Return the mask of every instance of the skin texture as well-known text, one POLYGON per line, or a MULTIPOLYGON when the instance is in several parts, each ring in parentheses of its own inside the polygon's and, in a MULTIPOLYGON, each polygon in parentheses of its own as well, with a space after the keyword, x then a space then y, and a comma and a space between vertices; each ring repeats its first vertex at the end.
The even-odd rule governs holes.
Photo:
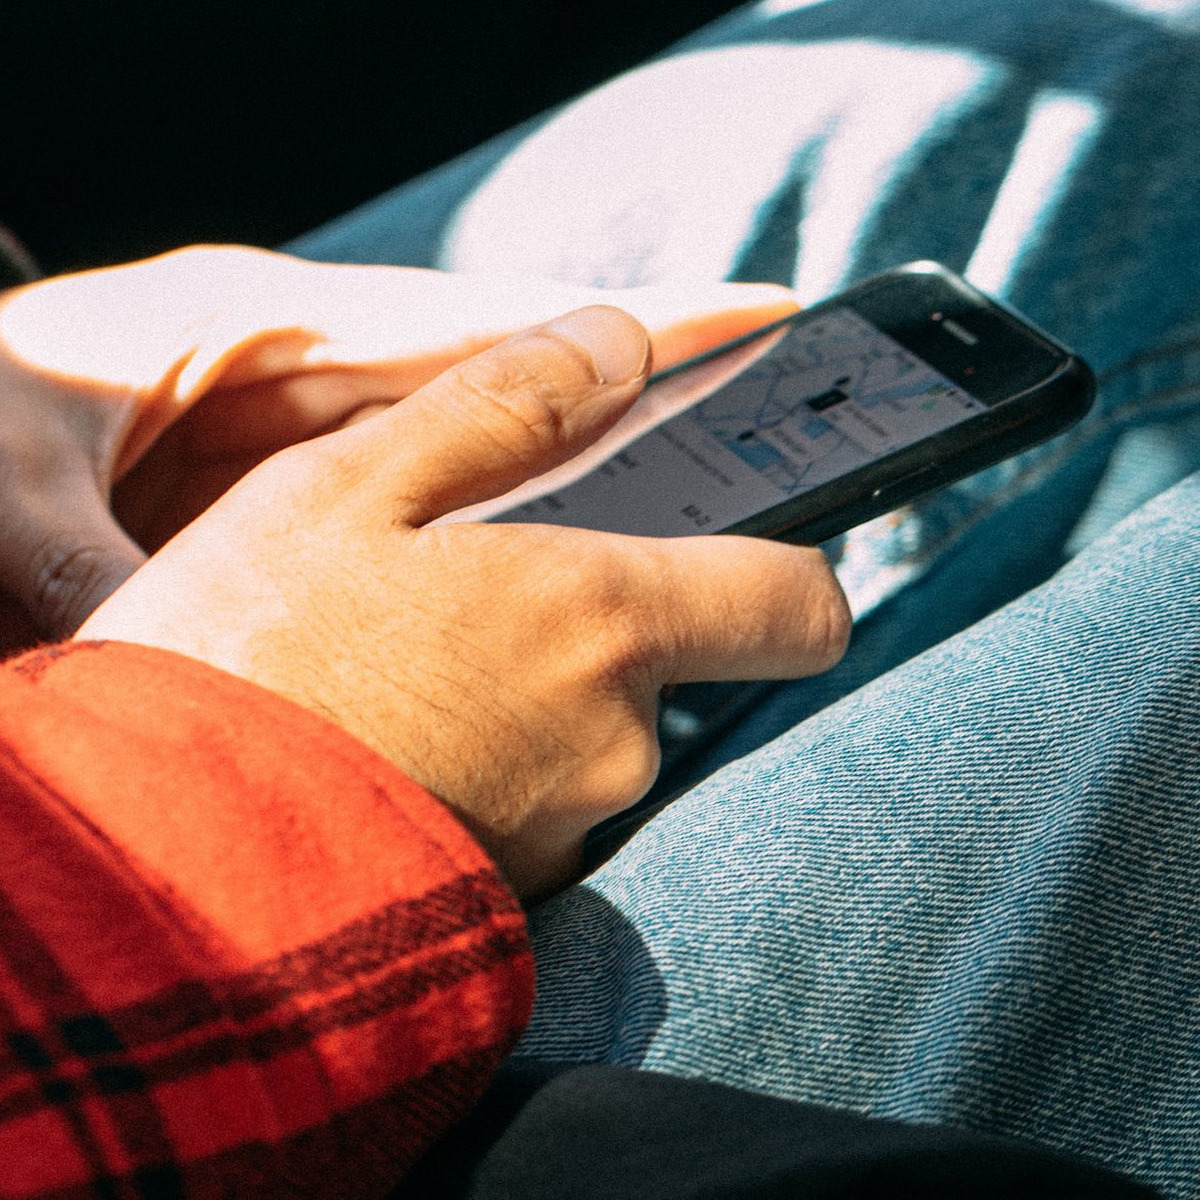
POLYGON ((634 401, 648 373, 651 340, 639 322, 614 307, 589 307, 522 333, 451 368, 384 413, 272 456, 152 558, 82 626, 80 637, 122 639, 181 652, 269 688, 330 719, 401 767, 457 812, 525 898, 551 891, 572 877, 587 829, 639 799, 657 772, 656 701, 664 685, 689 680, 800 676, 826 669, 843 653, 850 626, 845 601, 820 552, 739 537, 645 539, 550 526, 432 522, 462 506, 498 495, 565 459, 602 434, 634 401))
POLYGON ((131 265, 54 278, 0 297, 0 654, 70 633, 131 572, 255 465, 280 449, 362 420, 415 391, 445 369, 530 324, 603 297, 634 313, 650 328, 654 365, 663 367, 792 311, 795 300, 780 287, 723 284, 606 292, 503 276, 458 275, 418 269, 317 264, 243 247, 195 247, 131 265))

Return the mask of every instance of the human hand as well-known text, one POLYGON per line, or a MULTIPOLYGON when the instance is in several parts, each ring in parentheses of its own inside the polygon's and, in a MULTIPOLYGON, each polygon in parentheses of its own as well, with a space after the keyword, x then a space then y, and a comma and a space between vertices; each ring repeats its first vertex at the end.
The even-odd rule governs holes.
POLYGON ((644 795, 657 772, 656 701, 664 684, 701 679, 780 678, 823 671, 841 655, 850 625, 844 598, 824 557, 816 550, 730 536, 648 539, 553 526, 432 522, 468 504, 498 495, 569 457, 606 430, 633 401, 645 380, 649 348, 644 329, 620 310, 593 306, 517 336, 443 373, 404 402, 370 420, 282 452, 258 467, 150 560, 83 625, 79 637, 122 639, 177 651, 249 679, 331 719, 391 760, 458 812, 523 896, 538 895, 570 879, 587 829, 644 795))
POLYGON ((131 265, 52 279, 7 294, 0 303, 0 655, 43 636, 64 636, 145 559, 254 465, 284 446, 345 426, 412 392, 448 366, 535 321, 603 297, 634 312, 650 326, 656 366, 669 364, 786 313, 796 305, 782 288, 739 285, 606 292, 514 277, 456 275, 417 269, 318 264, 242 247, 197 247, 131 265))

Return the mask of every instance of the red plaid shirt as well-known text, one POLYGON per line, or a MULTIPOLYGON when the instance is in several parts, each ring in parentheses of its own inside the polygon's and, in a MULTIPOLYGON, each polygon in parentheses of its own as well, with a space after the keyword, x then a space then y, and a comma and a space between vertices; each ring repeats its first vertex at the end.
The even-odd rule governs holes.
POLYGON ((0 666, 0 1196, 374 1194, 385 1191, 440 1131, 471 1106, 529 1016, 533 973, 521 910, 482 851, 440 803, 339 729, 256 687, 175 655, 127 645, 80 643, 37 651, 0 666))

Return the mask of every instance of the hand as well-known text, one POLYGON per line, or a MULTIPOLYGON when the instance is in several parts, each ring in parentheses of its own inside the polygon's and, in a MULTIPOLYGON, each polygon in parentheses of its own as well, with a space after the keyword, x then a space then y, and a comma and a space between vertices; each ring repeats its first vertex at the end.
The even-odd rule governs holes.
POLYGON ((456 275, 418 269, 321 265, 242 247, 200 247, 117 268, 56 278, 9 293, 0 304, 0 655, 40 636, 64 636, 145 559, 255 464, 282 447, 345 426, 408 394, 448 366, 529 324, 605 295, 643 318, 651 328, 656 364, 666 365, 790 311, 795 303, 782 288, 736 285, 602 292, 534 280, 456 275))
POLYGON ((91 617, 79 637, 124 639, 182 652, 265 686, 329 718, 389 758, 459 813, 524 896, 539 894, 570 878, 588 828, 644 795, 657 770, 656 701, 662 686, 683 680, 793 677, 826 669, 842 654, 850 625, 843 595, 819 551, 730 536, 655 540, 551 526, 431 522, 451 511, 501 493, 565 459, 601 434, 630 406, 645 378, 650 345, 638 322, 616 309, 594 306, 536 328, 450 369, 396 407, 366 422, 283 452, 258 467, 145 565, 91 617))

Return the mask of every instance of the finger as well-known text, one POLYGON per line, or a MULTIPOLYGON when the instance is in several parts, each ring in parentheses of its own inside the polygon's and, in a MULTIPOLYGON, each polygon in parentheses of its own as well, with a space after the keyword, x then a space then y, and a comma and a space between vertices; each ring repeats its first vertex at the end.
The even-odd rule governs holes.
MULTIPOLYGON (((608 303, 633 314, 651 335, 651 369, 663 369, 784 317, 797 308, 794 294, 777 285, 729 283, 603 290, 570 286, 555 282, 454 275, 409 268, 352 267, 296 263, 297 277, 286 290, 290 307, 285 328, 275 311, 239 314, 241 323, 212 325, 168 394, 144 405, 117 469, 122 473, 158 434, 203 392, 204 398, 191 412, 193 426, 206 446, 224 453, 288 445, 338 424, 363 406, 390 403, 407 396, 459 362, 494 345, 522 329, 577 307, 608 303)), ((266 263, 277 275, 276 255, 266 263)))
POLYGON ((795 294, 782 286, 771 284, 722 283, 699 286, 660 286, 613 290, 606 301, 636 316, 650 332, 652 348, 652 371, 663 370, 789 315, 799 308, 795 294))
POLYGON ((784 679, 817 674, 832 667, 844 653, 852 624, 846 599, 825 556, 816 549, 728 535, 644 541, 645 559, 639 575, 645 609, 641 614, 652 659, 662 663, 662 683, 748 679, 784 679))
POLYGON ((266 252, 222 250, 216 267, 229 282, 225 313, 207 325, 194 355, 179 376, 178 390, 193 390, 202 379, 205 387, 247 385, 257 380, 298 374, 318 376, 347 368, 376 399, 408 394, 454 364, 518 332, 576 308, 599 304, 617 306, 637 317, 650 332, 654 365, 659 368, 751 331, 796 309, 796 295, 779 285, 717 282, 602 289, 516 275, 458 273, 412 268, 313 263, 266 252), (255 273, 244 280, 229 277, 233 269, 255 273), (307 343, 295 337, 300 330, 310 334, 307 343), (280 344, 283 334, 295 340, 280 344))
POLYGON ((288 399, 287 433, 273 441, 276 447, 328 428, 364 402, 402 398, 453 364, 536 322, 587 304, 610 303, 630 311, 651 329, 654 366, 661 368, 767 323, 796 306, 791 293, 773 285, 714 283, 604 291, 540 279, 448 273, 409 268, 323 264, 241 246, 190 247, 129 265, 64 276, 9 293, 0 316, 0 334, 23 363, 136 397, 138 410, 119 450, 114 475, 121 477, 164 429, 202 398, 219 389, 244 389, 238 409, 205 425, 218 438, 228 432, 239 450, 248 436, 264 442, 255 394, 266 383, 299 379, 288 399))
POLYGON ((390 489, 391 514, 412 524, 422 524, 464 506, 505 493, 528 478, 561 463, 610 427, 639 394, 648 369, 649 347, 646 332, 635 319, 615 308, 597 306, 575 311, 519 335, 455 367, 376 420, 340 432, 344 467, 380 480, 390 489))
POLYGON ((0 583, 15 597, 43 638, 58 639, 71 635, 94 609, 142 564, 146 556, 116 523, 86 470, 77 480, 61 479, 50 503, 28 503, 11 508, 4 529, 5 554, 0 565, 0 583))

